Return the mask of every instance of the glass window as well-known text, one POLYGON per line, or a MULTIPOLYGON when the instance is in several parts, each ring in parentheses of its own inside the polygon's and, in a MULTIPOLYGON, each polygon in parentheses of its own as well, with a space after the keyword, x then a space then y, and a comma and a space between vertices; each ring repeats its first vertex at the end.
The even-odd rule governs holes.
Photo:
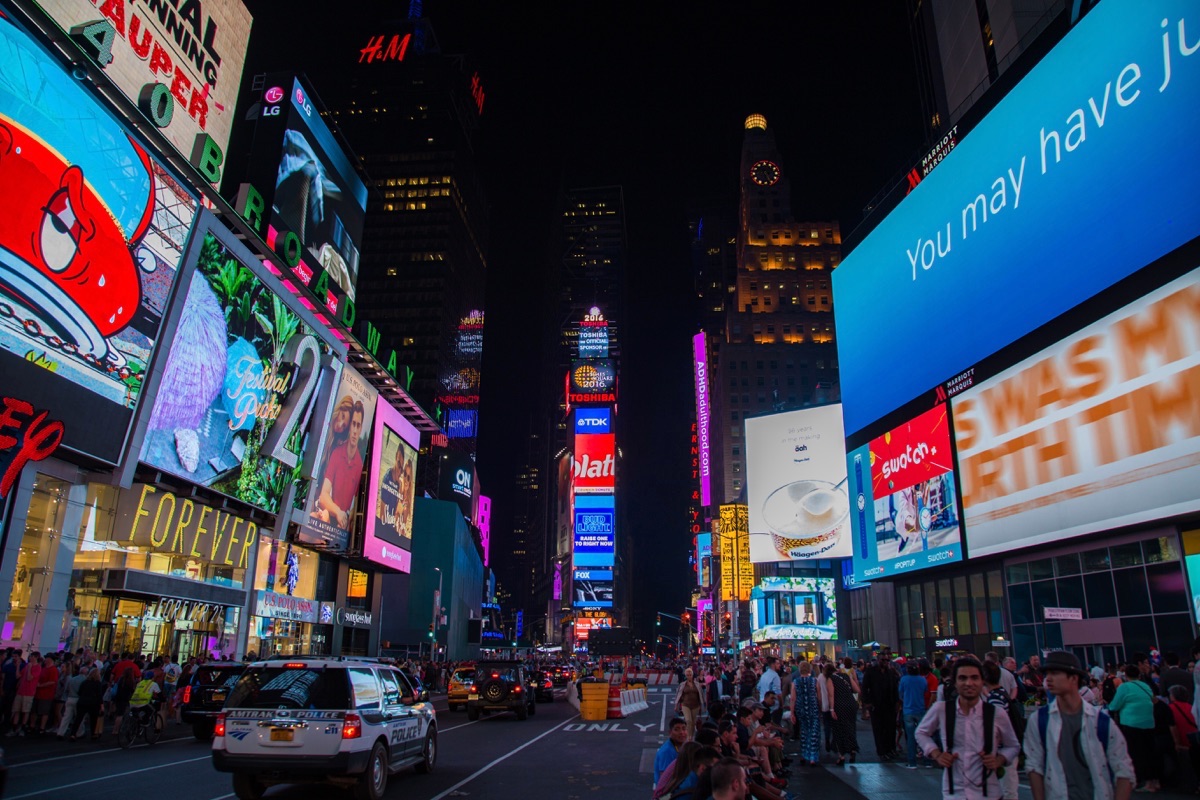
POLYGON ((1078 575, 1081 571, 1079 557, 1077 553, 1073 553, 1059 556, 1054 559, 1055 563, 1055 571, 1058 576, 1068 575, 1078 575))
POLYGON ((1137 566, 1143 563, 1141 544, 1137 542, 1116 546, 1110 548, 1113 569, 1125 567, 1137 566))
POLYGON ((1153 539, 1142 541, 1143 558, 1146 564, 1150 564, 1173 561, 1179 561, 1179 556, 1174 537, 1160 537, 1153 539))
POLYGON ((1032 623, 1038 620, 1034 613, 1032 597, 1029 584, 1020 584, 1009 587, 1009 598, 1013 624, 1032 623))
POLYGON ((1000 570, 993 570, 988 573, 989 612, 991 616, 991 632, 1004 632, 1007 628, 1005 613, 1004 588, 1000 570))
POLYGON ((953 579, 956 636, 977 632, 972 625, 970 610, 970 598, 967 588, 967 576, 958 576, 953 579))
POLYGON ((911 629, 911 634, 914 639, 922 639, 926 636, 923 597, 920 584, 914 584, 907 587, 910 600, 910 613, 912 622, 911 629))
POLYGON ((1038 653, 1037 637, 1036 633, 1038 626, 1034 625, 1016 625, 1014 629, 1012 638, 1013 646, 1013 654, 1019 662, 1023 662, 1033 655, 1038 653))
POLYGON ((1072 576, 1057 579, 1057 588, 1059 605, 1063 607, 1087 609, 1082 576, 1072 576))
POLYGON ((1085 551, 1081 554, 1082 566, 1084 572, 1093 572, 1111 569, 1108 548, 1097 549, 1085 551))
POLYGON ((1120 620, 1126 655, 1130 656, 1136 652, 1148 653, 1157 646, 1156 636, 1152 617, 1148 616, 1135 617, 1123 616, 1120 620))
POLYGON ((348 670, 353 689, 356 709, 369 710, 378 708, 381 700, 381 694, 378 682, 373 671, 369 669, 353 668, 348 670))
POLYGON ((1055 584, 1053 580, 1035 582, 1031 584, 1032 594, 1033 612, 1037 620, 1044 619, 1044 607, 1058 607, 1059 605, 1055 584))
POLYGON ((1063 643, 1061 627, 1061 623, 1055 622, 1047 622, 1044 627, 1044 647, 1048 649, 1063 649, 1063 643))
POLYGON ((1083 575, 1085 595, 1087 599, 1088 617, 1093 618, 1117 616, 1116 601, 1113 588, 1112 573, 1106 571, 1083 575))
MULTIPOLYGON (((910 617, 909 602, 909 593, 906 587, 901 587, 897 595, 898 612, 899 634, 902 639, 907 639, 912 637, 912 626, 910 617)), ((852 599, 860 593, 856 592, 851 594, 852 599)))
POLYGON ((942 579, 937 582, 938 593, 935 636, 945 636, 952 633, 953 620, 952 613, 950 579, 942 579))
POLYGON ((1054 577, 1053 562, 1049 559, 1041 559, 1034 561, 1028 562, 1030 580, 1035 581, 1054 577))
POLYGON ((1024 583, 1029 581, 1028 563, 1023 562, 1018 564, 1011 564, 1006 567, 1007 580, 1010 585, 1016 583, 1024 583))
POLYGON ((1178 561, 1167 563, 1147 564, 1146 572, 1154 613, 1173 612, 1185 612, 1189 610, 1189 602, 1186 590, 1183 572, 1178 561))
POLYGON ((239 708, 345 709, 350 700, 345 670, 321 670, 280 666, 248 667, 227 700, 227 706, 239 708))
POLYGON ((1156 641, 1160 652, 1174 652, 1180 655, 1182 660, 1186 661, 1186 656, 1193 642, 1193 629, 1189 613, 1177 614, 1155 615, 1154 619, 1157 636, 1156 641))
POLYGON ((390 706, 399 705, 401 701, 401 693, 399 683, 397 679, 397 673, 388 669, 384 669, 379 672, 379 676, 383 689, 383 700, 385 705, 390 706))
POLYGON ((987 596, 985 576, 982 572, 970 575, 970 593, 973 615, 973 630, 977 633, 986 632, 992 630, 989 626, 987 614, 987 596))
MULTIPOLYGON (((1145 572, 1141 567, 1132 569, 1114 570, 1112 574, 1120 615, 1126 617, 1133 615, 1150 613, 1150 601, 1145 572)), ((1114 551, 1114 562, 1117 557, 1114 551)))

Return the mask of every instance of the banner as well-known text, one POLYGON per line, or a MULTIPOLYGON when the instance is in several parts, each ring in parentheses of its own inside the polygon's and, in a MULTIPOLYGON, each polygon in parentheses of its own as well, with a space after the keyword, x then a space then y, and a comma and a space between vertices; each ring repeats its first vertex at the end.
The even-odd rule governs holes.
POLYGON ((754 568, 750 558, 750 536, 748 524, 748 506, 740 504, 719 505, 719 519, 714 526, 713 539, 714 552, 719 548, 721 579, 720 591, 722 602, 736 598, 740 601, 749 601, 754 582, 754 568))
POLYGON ((409 572, 411 567, 413 502, 415 493, 415 471, 420 435, 416 428, 380 396, 377 403, 376 422, 373 440, 363 555, 367 559, 402 572, 409 572))

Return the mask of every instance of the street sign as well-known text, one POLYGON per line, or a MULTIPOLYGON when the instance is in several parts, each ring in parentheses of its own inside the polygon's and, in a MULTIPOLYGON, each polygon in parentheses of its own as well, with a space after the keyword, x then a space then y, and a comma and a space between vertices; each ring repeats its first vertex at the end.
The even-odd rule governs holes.
POLYGON ((1044 619, 1048 621, 1055 620, 1082 620, 1082 608, 1052 607, 1044 607, 1044 619))

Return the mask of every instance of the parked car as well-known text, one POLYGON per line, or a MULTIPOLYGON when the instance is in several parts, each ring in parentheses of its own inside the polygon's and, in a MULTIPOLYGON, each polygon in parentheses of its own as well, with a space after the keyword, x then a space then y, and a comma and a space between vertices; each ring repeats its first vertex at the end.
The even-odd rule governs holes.
POLYGON ((243 663, 216 662, 196 667, 182 690, 180 716, 182 723, 191 725, 195 738, 200 741, 208 741, 212 739, 215 722, 230 692, 246 667, 243 663))

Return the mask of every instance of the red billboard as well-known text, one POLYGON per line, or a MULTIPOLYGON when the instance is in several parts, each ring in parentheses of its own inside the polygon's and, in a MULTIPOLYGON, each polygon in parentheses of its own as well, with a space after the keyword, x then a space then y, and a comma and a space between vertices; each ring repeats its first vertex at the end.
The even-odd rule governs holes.
POLYGON ((910 487, 952 470, 953 466, 946 406, 942 404, 870 442, 872 485, 875 499, 910 487))
POLYGON ((615 436, 611 434, 576 434, 575 439, 575 447, 573 459, 574 490, 576 494, 612 494, 615 488, 615 436))

